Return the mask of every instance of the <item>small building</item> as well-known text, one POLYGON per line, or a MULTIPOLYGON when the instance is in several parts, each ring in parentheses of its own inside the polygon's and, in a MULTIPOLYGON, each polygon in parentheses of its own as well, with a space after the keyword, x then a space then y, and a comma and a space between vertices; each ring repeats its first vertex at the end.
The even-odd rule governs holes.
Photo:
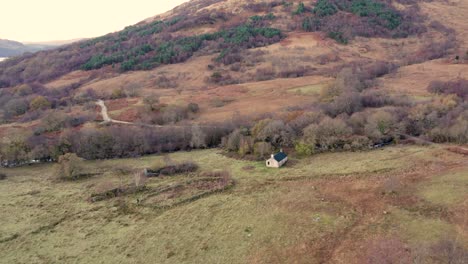
POLYGON ((266 161, 266 166, 272 168, 279 168, 283 166, 288 160, 288 156, 281 150, 279 153, 271 155, 271 158, 266 161))

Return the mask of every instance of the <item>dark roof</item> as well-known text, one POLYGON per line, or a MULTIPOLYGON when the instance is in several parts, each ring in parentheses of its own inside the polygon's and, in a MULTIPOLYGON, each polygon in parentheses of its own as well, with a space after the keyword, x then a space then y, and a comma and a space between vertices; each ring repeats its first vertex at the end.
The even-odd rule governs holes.
POLYGON ((274 155, 274 159, 279 162, 285 159, 286 157, 287 159, 287 155, 283 152, 280 152, 274 155))

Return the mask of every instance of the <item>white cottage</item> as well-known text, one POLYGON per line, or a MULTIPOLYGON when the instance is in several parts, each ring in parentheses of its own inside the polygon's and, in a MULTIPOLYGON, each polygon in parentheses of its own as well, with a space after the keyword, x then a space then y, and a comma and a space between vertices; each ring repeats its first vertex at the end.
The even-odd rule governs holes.
POLYGON ((283 166, 288 160, 288 156, 281 150, 279 153, 271 155, 271 158, 266 161, 266 166, 272 168, 279 168, 283 166))

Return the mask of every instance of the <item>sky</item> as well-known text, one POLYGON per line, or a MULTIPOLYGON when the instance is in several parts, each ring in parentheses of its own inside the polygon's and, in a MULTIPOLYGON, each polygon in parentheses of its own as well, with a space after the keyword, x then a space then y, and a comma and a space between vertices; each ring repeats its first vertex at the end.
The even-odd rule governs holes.
POLYGON ((6 39, 24 42, 38 42, 64 40, 95 37, 123 29, 124 27, 135 24, 145 19, 165 12, 188 0, 132 0, 130 1, 112 0, 7 0, 1 4, 0 19, 0 39, 6 39))

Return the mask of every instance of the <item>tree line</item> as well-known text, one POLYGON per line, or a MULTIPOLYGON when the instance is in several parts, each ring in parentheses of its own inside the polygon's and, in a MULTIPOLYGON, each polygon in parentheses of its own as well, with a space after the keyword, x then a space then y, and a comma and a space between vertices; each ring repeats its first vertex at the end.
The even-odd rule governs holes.
POLYGON ((169 126, 162 128, 138 127, 116 125, 65 129, 58 137, 45 134, 32 134, 28 136, 14 135, 7 136, 0 145, 0 163, 4 166, 16 166, 36 162, 57 161, 59 157, 67 153, 75 153, 80 157, 88 160, 133 157, 151 154, 172 152, 182 150, 217 147, 221 141, 222 137, 230 133, 236 125, 230 122, 197 126, 169 126))

